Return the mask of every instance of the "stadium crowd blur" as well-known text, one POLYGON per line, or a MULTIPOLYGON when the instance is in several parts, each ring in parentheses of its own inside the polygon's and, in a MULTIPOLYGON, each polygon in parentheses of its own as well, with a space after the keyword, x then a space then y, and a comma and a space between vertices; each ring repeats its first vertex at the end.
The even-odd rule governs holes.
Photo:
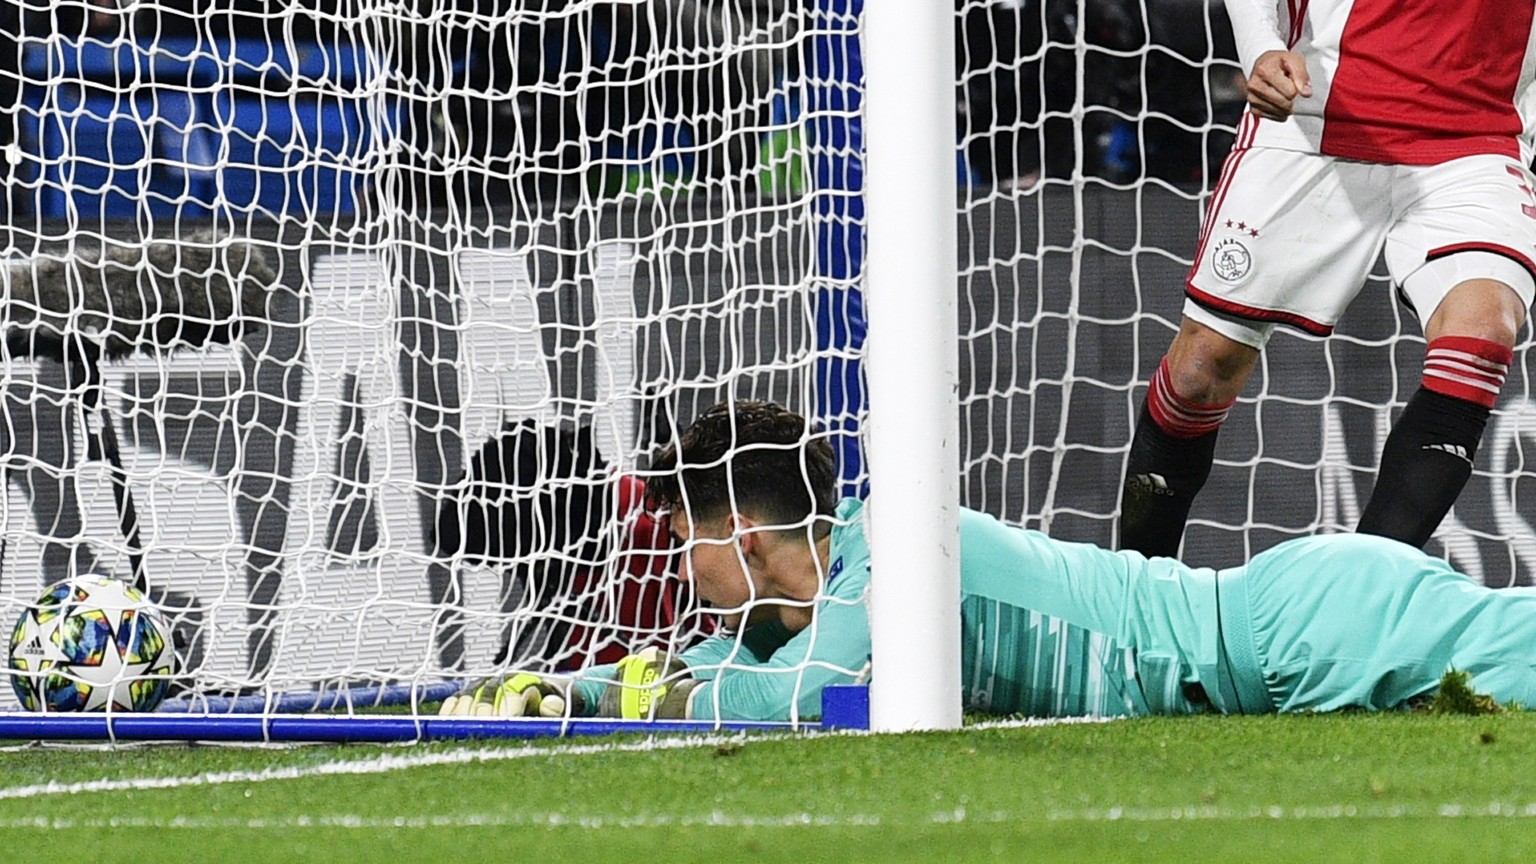
POLYGON ((1177 184, 1197 184, 1213 178, 1233 140, 1231 132, 1245 107, 1244 87, 1226 14, 1221 0, 1103 0, 1082 4, 1084 20, 1078 21, 1078 0, 959 0, 956 67, 960 82, 958 131, 976 184, 1030 186, 1042 178, 1069 177, 1080 162, 1083 175, 1126 183, 1144 175, 1177 184), (1084 105, 1081 154, 1074 146, 1073 105, 1084 105), (1082 69, 1077 61, 1079 37, 1084 47, 1082 69))
MULTIPOLYGON (((805 71, 796 38, 819 0, 647 0, 641 3, 582 0, 413 0, 421 14, 366 21, 360 0, 163 0, 129 3, 124 0, 0 0, 0 106, 13 115, 0 125, 1 144, 14 140, 21 46, 51 37, 151 40, 194 36, 299 45, 358 36, 395 42, 392 57, 401 86, 400 129, 422 161, 422 178, 496 199, 514 195, 520 183, 540 196, 573 194, 571 169, 591 157, 660 149, 679 154, 670 169, 700 181, 747 175, 764 155, 763 129, 790 124, 800 109, 793 85, 805 71), (659 77, 652 55, 659 49, 678 61, 659 77), (752 40, 748 50, 715 50, 743 39, 752 40), (582 81, 582 99, 569 98, 572 79, 582 81)), ((1101 0, 1081 5, 1075 0, 957 0, 957 139, 963 153, 960 182, 974 186, 1028 188, 1041 179, 1081 174, 1125 183, 1146 175, 1182 185, 1208 182, 1232 140, 1228 131, 1243 108, 1242 85, 1221 0, 1101 0), (1072 107, 1085 108, 1080 139, 1073 127, 1072 107)))

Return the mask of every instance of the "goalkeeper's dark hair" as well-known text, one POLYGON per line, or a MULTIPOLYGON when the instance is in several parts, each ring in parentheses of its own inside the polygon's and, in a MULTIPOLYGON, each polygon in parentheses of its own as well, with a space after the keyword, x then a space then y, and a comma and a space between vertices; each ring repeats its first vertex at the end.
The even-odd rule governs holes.
POLYGON ((835 512, 837 480, 832 449, 826 437, 814 431, 804 417, 772 402, 738 401, 717 404, 700 414, 676 443, 666 448, 652 464, 656 474, 647 481, 647 497, 651 506, 673 510, 686 508, 694 521, 711 521, 741 511, 767 523, 788 526, 800 523, 808 516, 830 516, 835 512))

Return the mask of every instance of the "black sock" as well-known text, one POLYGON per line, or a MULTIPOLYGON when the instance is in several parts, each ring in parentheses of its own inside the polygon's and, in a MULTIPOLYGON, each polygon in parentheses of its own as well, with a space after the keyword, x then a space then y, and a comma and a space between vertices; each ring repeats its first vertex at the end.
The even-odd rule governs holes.
POLYGON ((1178 438, 1165 433, 1153 419, 1144 400, 1131 446, 1121 498, 1120 548, 1138 551, 1148 556, 1176 556, 1193 501, 1210 474, 1218 431, 1214 430, 1194 438, 1178 438))
POLYGON ((1384 446, 1376 484, 1357 529, 1361 533, 1390 537, 1422 548, 1455 501, 1472 472, 1474 455, 1490 414, 1490 408, 1420 387, 1409 401, 1384 446))

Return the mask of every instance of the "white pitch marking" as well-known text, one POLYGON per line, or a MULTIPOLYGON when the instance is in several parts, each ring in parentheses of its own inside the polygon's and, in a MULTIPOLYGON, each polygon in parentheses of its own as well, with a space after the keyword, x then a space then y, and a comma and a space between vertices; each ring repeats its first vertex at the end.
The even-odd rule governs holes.
POLYGON ((151 777, 97 780, 71 783, 56 782, 0 788, 0 799, 23 799, 44 796, 264 782, 321 776, 377 774, 422 767, 512 760, 550 756, 577 756, 601 753, 662 751, 743 742, 749 738, 746 734, 708 736, 685 736, 649 739, 631 744, 580 745, 561 747, 488 748, 431 753, 397 755, 387 754, 366 759, 334 761, 305 766, 289 766, 253 771, 214 772, 176 777, 151 777))
POLYGON ((1283 821, 1421 818, 1461 818, 1482 817, 1505 818, 1536 818, 1536 802, 1517 804, 1508 802, 1492 801, 1478 804, 1445 803, 1436 805, 1275 805, 1226 808, 1206 805, 1162 808, 1112 808, 1050 811, 1046 816, 1047 821, 1078 822, 1152 822, 1223 821, 1283 821))
MULTIPOLYGON (((686 827, 775 828, 879 827, 885 817, 873 814, 834 816, 807 812, 756 816, 713 811, 705 814, 614 816, 553 813, 371 817, 352 814, 258 818, 175 817, 167 819, 132 817, 77 819, 40 816, 0 819, 0 828, 55 830, 124 828, 135 829, 231 829, 284 830, 311 828, 335 828, 363 830, 498 827, 573 827, 591 830, 686 827)), ((1062 822, 1109 822, 1298 821, 1373 820, 1440 818, 1536 818, 1536 803, 1516 804, 1493 802, 1485 804, 1403 805, 1261 806, 1239 809, 1198 806, 1161 808, 1049 811, 1044 820, 1062 822)), ((1028 819, 1018 812, 977 813, 960 808, 930 814, 925 822, 935 825, 984 824, 1017 824, 1028 819)))
POLYGON ((1053 718, 1013 718, 982 721, 965 726, 962 731, 997 729, 1036 728, 1055 726, 1093 724, 1115 722, 1125 718, 1113 717, 1057 717, 1053 718))

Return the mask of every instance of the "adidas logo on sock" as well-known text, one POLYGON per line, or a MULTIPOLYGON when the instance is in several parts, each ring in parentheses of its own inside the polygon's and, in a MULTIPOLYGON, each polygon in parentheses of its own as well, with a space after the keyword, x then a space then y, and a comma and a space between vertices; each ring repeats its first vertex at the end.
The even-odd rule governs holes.
POLYGON ((1468 452, 1468 448, 1462 445, 1446 443, 1425 444, 1421 449, 1430 450, 1436 450, 1448 453, 1461 459, 1470 465, 1473 461, 1468 452))
POLYGON ((1170 496, 1175 493, 1169 487, 1163 475, 1153 473, 1138 474, 1128 478, 1128 484, 1140 491, 1155 495, 1170 496))

